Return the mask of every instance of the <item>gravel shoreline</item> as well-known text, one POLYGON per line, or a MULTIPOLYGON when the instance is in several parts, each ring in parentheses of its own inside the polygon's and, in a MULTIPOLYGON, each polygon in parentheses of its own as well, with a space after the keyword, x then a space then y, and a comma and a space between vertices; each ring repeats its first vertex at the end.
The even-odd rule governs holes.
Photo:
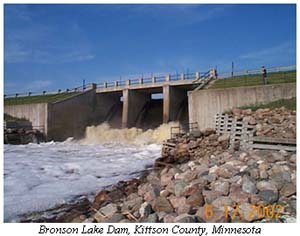
MULTIPOLYGON (((49 211, 25 217, 21 222, 57 222, 90 223, 94 222, 113 223, 119 222, 124 223, 136 223, 140 222, 155 223, 159 222, 170 223, 215 222, 295 222, 296 218, 296 154, 282 150, 239 150, 229 149, 229 135, 217 135, 214 130, 209 129, 202 132, 198 138, 184 136, 180 138, 167 141, 173 143, 174 148, 162 148, 162 158, 157 159, 155 165, 152 170, 146 170, 141 177, 126 181, 122 181, 111 187, 98 192, 93 202, 84 197, 73 204, 60 206, 53 211, 57 213, 48 215, 49 211)), ((260 109, 255 112, 249 110, 232 109, 233 115, 256 126, 256 135, 261 136, 288 138, 296 138, 296 117, 295 112, 281 108, 273 110, 265 109, 260 109)))

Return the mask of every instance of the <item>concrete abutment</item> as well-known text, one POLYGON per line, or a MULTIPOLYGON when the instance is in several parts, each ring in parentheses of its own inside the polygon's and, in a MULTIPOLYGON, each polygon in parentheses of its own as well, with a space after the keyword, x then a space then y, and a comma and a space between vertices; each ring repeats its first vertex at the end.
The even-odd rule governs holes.
POLYGON ((126 89, 124 90, 123 91, 123 103, 122 124, 122 128, 128 128, 135 127, 138 117, 143 108, 145 104, 151 100, 151 94, 144 91, 126 89))
POLYGON ((168 85, 164 85, 166 86, 163 86, 163 123, 167 123, 171 121, 183 121, 188 119, 183 117, 185 116, 180 117, 180 111, 186 108, 187 108, 187 90, 174 87, 168 85))

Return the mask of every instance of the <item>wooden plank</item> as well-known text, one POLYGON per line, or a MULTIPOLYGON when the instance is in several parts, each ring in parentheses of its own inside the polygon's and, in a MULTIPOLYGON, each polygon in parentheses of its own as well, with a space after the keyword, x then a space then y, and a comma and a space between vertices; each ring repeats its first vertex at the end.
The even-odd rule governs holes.
POLYGON ((163 146, 174 147, 176 146, 176 144, 168 142, 165 142, 164 141, 163 146))
POLYGON ((296 151, 296 146, 292 146, 278 145, 261 144, 255 144, 255 143, 250 146, 250 147, 258 149, 262 149, 277 150, 295 151, 296 151))
POLYGON ((254 142, 261 142, 272 143, 287 144, 291 144, 296 145, 296 139, 291 139, 279 138, 269 137, 260 136, 256 136, 251 138, 251 140, 254 142))

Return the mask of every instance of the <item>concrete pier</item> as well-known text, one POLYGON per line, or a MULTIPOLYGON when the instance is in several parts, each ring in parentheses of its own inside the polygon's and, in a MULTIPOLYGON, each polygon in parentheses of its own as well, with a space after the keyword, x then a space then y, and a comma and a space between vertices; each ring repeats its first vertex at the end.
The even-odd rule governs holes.
POLYGON ((122 128, 128 128, 135 127, 136 122, 139 115, 142 109, 147 102, 151 100, 151 94, 148 93, 144 91, 140 92, 137 90, 132 90, 127 89, 123 90, 123 103, 122 124, 122 128))

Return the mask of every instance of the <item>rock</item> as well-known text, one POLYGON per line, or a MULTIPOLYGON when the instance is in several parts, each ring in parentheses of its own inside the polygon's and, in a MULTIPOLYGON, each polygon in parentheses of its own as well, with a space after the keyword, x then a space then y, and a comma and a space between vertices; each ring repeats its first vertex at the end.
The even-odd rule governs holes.
POLYGON ((169 199, 170 202, 173 207, 173 208, 177 208, 181 205, 185 205, 186 203, 186 199, 185 197, 181 197, 171 196, 169 199))
POLYGON ((253 205, 248 203, 241 203, 243 204, 239 205, 239 212, 241 213, 241 217, 240 217, 242 221, 250 222, 254 221, 258 219, 258 214, 255 212, 253 212, 254 208, 253 210, 253 205))
POLYGON ((270 180, 271 178, 274 182, 277 188, 280 189, 286 184, 291 182, 291 175, 290 173, 291 171, 289 167, 285 165, 281 166, 282 165, 274 165, 271 170, 269 176, 270 174, 270 180))
POLYGON ((262 198, 264 200, 265 204, 270 204, 275 203, 278 199, 278 193, 276 192, 274 192, 270 190, 263 190, 258 193, 258 196, 262 198))
POLYGON ((215 129, 211 128, 209 128, 203 131, 201 131, 204 136, 208 136, 215 133, 215 129))
POLYGON ((125 219, 124 215, 119 213, 116 213, 109 217, 104 219, 101 223, 118 223, 122 220, 125 219))
POLYGON ((195 216, 194 216, 187 214, 181 214, 174 218, 174 223, 195 223, 196 221, 196 220, 195 216))
POLYGON ((99 212, 96 212, 93 216, 95 220, 99 223, 103 221, 105 218, 105 216, 98 211, 99 212))
POLYGON ((168 214, 164 217, 163 222, 166 223, 174 223, 174 218, 175 220, 176 215, 171 213, 172 214, 168 214))
POLYGON ((183 196, 188 196, 192 195, 197 194, 202 191, 201 190, 201 189, 199 185, 197 184, 190 184, 186 186, 181 194, 183 196))
POLYGON ((235 203, 240 204, 244 202, 249 202, 250 198, 250 194, 242 191, 239 187, 237 187, 235 188, 230 190, 230 192, 229 196, 235 203))
POLYGON ((274 161, 284 161, 285 159, 285 157, 279 152, 272 152, 272 157, 274 161))
POLYGON ((268 174, 267 171, 263 170, 260 170, 259 173, 260 178, 263 179, 267 179, 268 178, 268 174))
POLYGON ((296 163, 296 154, 294 154, 290 156, 289 161, 292 163, 296 163))
POLYGON ((211 204, 213 207, 218 208, 222 208, 225 206, 223 205, 229 206, 233 206, 233 201, 230 197, 224 196, 222 196, 214 200, 211 204))
POLYGON ((168 197, 171 193, 167 190, 165 189, 161 191, 159 195, 159 196, 164 197, 168 197))
POLYGON ((227 196, 229 192, 229 188, 230 186, 228 182, 215 182, 214 184, 213 182, 212 189, 215 191, 221 192, 223 194, 221 195, 227 196))
POLYGON ((199 192, 189 196, 186 200, 186 203, 192 207, 198 207, 203 206, 204 202, 204 199, 202 194, 199 190, 199 192))
POLYGON ((203 190, 203 192, 202 193, 206 203, 209 204, 211 203, 216 199, 221 196, 222 196, 222 192, 215 191, 211 191, 203 190))
POLYGON ((296 194, 296 185, 292 183, 287 183, 289 184, 284 185, 280 191, 280 195, 284 195, 282 196, 288 197, 292 195, 296 194))
POLYGON ((148 202, 149 202, 153 201, 156 197, 160 195, 160 189, 157 185, 153 185, 151 183, 148 187, 147 191, 144 195, 143 199, 148 202))
POLYGON ((259 191, 268 190, 270 190, 274 192, 278 192, 278 190, 276 186, 273 181, 259 181, 261 182, 257 182, 256 186, 259 191))
POLYGON ((72 220, 71 223, 81 223, 85 221, 87 219, 85 215, 81 215, 77 217, 72 220))
POLYGON ((134 212, 139 210, 143 202, 143 198, 142 197, 138 197, 131 200, 127 201, 126 200, 123 204, 122 208, 122 212, 125 213, 129 211, 130 212, 134 212))
POLYGON ((254 117, 250 116, 247 116, 243 118, 243 121, 251 125, 256 125, 257 123, 256 119, 254 117))
POLYGON ((170 203, 166 198, 162 197, 158 197, 153 201, 152 206, 152 207, 155 212, 159 212, 163 211, 164 212, 169 213, 173 212, 173 209, 170 203))
POLYGON ((147 180, 149 184, 153 184, 155 185, 160 182, 160 178, 159 180, 158 175, 156 172, 149 172, 151 173, 147 176, 147 180))
POLYGON ((144 202, 141 206, 139 210, 139 211, 141 218, 146 218, 152 213, 152 209, 151 205, 147 202, 144 202))
POLYGON ((229 141, 230 137, 230 136, 229 132, 228 134, 224 134, 221 136, 219 136, 217 140, 219 141, 217 142, 220 142, 229 141))
POLYGON ((138 195, 140 196, 144 196, 148 190, 150 185, 149 183, 144 183, 146 184, 139 185, 138 188, 138 195))
POLYGON ((242 189, 244 192, 251 193, 256 193, 257 191, 256 187, 254 183, 250 178, 249 176, 245 175, 244 174, 243 179, 242 189))
POLYGON ((224 166, 220 166, 222 167, 218 168, 216 174, 220 177, 225 178, 229 179, 227 178, 232 178, 234 173, 226 167, 224 166))
POLYGON ((163 175, 162 175, 160 179, 160 182, 161 186, 167 186, 172 179, 173 179, 173 175, 168 173, 163 175))
POLYGON ((158 221, 158 217, 156 213, 152 213, 154 214, 150 214, 143 222, 148 223, 157 223, 158 221))
POLYGON ((101 208, 99 211, 103 215, 106 217, 110 217, 111 216, 115 213, 118 212, 118 206, 116 204, 112 203, 107 205, 106 206, 101 208))
POLYGON ((242 113, 242 109, 237 108, 233 108, 232 110, 232 114, 235 116, 240 117, 242 113))
POLYGON ((177 197, 182 195, 183 191, 184 193, 185 188, 187 185, 187 183, 185 181, 181 180, 175 180, 174 183, 174 192, 177 197))
POLYGON ((188 144, 188 148, 189 150, 197 148, 199 146, 198 142, 192 140, 192 142, 191 140, 188 144))
POLYGON ((98 209, 100 208, 102 204, 106 202, 111 200, 111 199, 108 194, 108 191, 104 190, 101 191, 97 194, 95 198, 92 206, 94 207, 92 208, 98 209))
POLYGON ((86 219, 81 223, 94 223, 95 221, 93 220, 96 220, 92 217, 90 217, 86 219))
POLYGON ((186 204, 182 204, 184 205, 178 205, 180 206, 176 209, 176 213, 180 215, 181 214, 187 214, 192 213, 192 209, 190 205, 186 204))
POLYGON ((197 219, 199 222, 214 223, 225 223, 229 221, 229 217, 226 217, 226 215, 223 210, 213 207, 209 205, 205 205, 205 206, 199 208, 195 215, 197 219))
POLYGON ((186 171, 180 174, 176 174, 175 177, 176 180, 184 180, 188 182, 196 178, 197 177, 197 173, 196 171, 186 170, 186 171))
POLYGON ((207 165, 203 164, 199 165, 198 165, 194 167, 194 170, 197 174, 198 179, 200 177, 205 176, 209 173, 209 169, 207 165))
POLYGON ((158 217, 158 220, 159 222, 163 221, 164 217, 168 214, 165 212, 159 212, 157 213, 156 213, 158 217))

